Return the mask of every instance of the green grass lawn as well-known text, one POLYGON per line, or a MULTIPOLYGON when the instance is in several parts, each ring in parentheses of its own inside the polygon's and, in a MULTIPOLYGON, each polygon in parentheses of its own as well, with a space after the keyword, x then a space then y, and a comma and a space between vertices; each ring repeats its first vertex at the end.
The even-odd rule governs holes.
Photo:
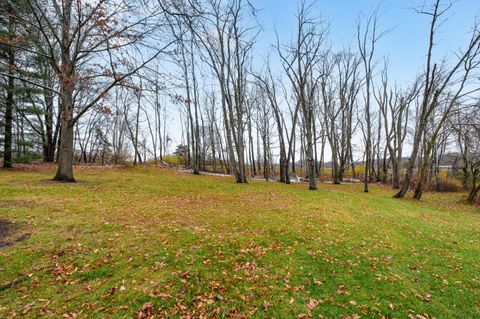
POLYGON ((209 318, 213 317, 298 318, 480 318, 480 209, 461 203, 466 194, 426 194, 421 202, 393 199, 391 188, 372 185, 370 194, 362 193, 362 185, 320 185, 316 192, 306 190, 306 184, 286 185, 272 182, 252 181, 247 185, 238 185, 230 178, 193 175, 159 169, 136 168, 132 169, 76 169, 77 184, 60 184, 49 181, 54 171, 44 169, 37 171, 0 171, 0 219, 15 221, 17 232, 9 237, 31 235, 28 239, 0 248, 0 318, 36 318, 42 316, 54 318, 161 318, 166 317, 209 318))

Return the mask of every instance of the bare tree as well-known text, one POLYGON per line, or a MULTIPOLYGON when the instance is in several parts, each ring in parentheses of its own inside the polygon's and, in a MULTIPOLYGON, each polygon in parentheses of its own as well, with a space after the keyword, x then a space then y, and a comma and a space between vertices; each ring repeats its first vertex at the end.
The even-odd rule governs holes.
POLYGON ((263 75, 255 75, 263 89, 266 95, 273 113, 273 118, 275 122, 277 131, 277 135, 279 142, 279 157, 280 171, 279 182, 287 183, 288 177, 289 158, 287 158, 287 150, 286 148, 285 135, 289 133, 286 131, 285 122, 280 105, 278 93, 278 86, 277 82, 274 78, 268 62, 266 62, 266 68, 263 75))
POLYGON ((450 125, 456 138, 456 142, 459 148, 463 163, 464 185, 468 188, 469 192, 467 199, 467 202, 472 203, 478 201, 478 196, 480 192, 480 117, 479 113, 474 111, 479 109, 478 102, 453 115, 450 120, 450 125))
POLYGON ((323 78, 321 82, 321 88, 322 106, 319 113, 325 119, 324 123, 325 133, 332 151, 332 177, 335 184, 342 182, 346 169, 349 167, 351 158, 351 139, 355 129, 353 122, 353 115, 357 101, 357 97, 361 87, 361 82, 358 69, 360 60, 357 56, 349 51, 332 54, 331 59, 325 60, 322 73, 329 75, 323 78))
POLYGON ((227 149, 235 178, 238 183, 246 183, 246 169, 244 136, 245 126, 247 79, 252 47, 258 34, 256 26, 245 26, 241 21, 244 12, 249 12, 255 15, 255 10, 249 2, 241 0, 219 1, 214 0, 196 1, 186 0, 182 1, 173 1, 162 6, 167 15, 183 17, 194 36, 203 61, 211 68, 218 82, 225 130, 227 149))
MULTIPOLYGON (((153 36, 153 31, 160 28, 159 11, 146 3, 136 5, 114 0, 102 0, 85 3, 71 0, 64 0, 61 5, 56 1, 27 0, 30 15, 24 15, 22 11, 15 9, 16 17, 24 28, 37 31, 44 45, 39 45, 37 54, 47 58, 58 79, 59 87, 55 92, 59 96, 61 113, 60 118, 61 125, 59 154, 58 161, 59 165, 55 180, 73 182, 73 152, 74 126, 85 113, 102 103, 107 94, 113 87, 122 82, 159 56, 168 45, 159 49, 150 49, 148 41, 153 36), (142 47, 152 55, 143 60, 136 49, 142 47)), ((40 83, 29 81, 42 87, 40 83)))
MULTIPOLYGON (((400 190, 394 197, 399 198, 404 197, 410 186, 416 161, 421 144, 423 150, 419 181, 416 187, 414 198, 420 199, 427 179, 428 169, 432 148, 440 132, 450 113, 461 101, 472 93, 469 83, 480 63, 480 29, 477 23, 473 27, 470 40, 466 48, 458 52, 455 56, 455 62, 451 65, 444 61, 439 65, 433 62, 433 49, 438 28, 445 21, 444 16, 451 7, 451 2, 444 6, 442 0, 436 0, 432 8, 417 11, 430 17, 430 27, 426 66, 423 83, 422 99, 415 129, 412 152, 409 161, 403 184, 400 190), (427 126, 435 116, 435 125, 430 128, 429 136, 425 135, 427 126), (442 112, 434 112, 440 108, 442 112)), ((472 90, 477 91, 478 87, 472 90)))
POLYGON ((301 1, 297 14, 297 28, 295 38, 287 45, 280 45, 278 39, 276 48, 284 70, 293 88, 296 99, 296 104, 300 111, 305 135, 305 152, 308 181, 310 190, 317 190, 314 150, 314 140, 315 120, 314 116, 315 100, 320 79, 322 75, 318 69, 319 64, 325 55, 324 46, 328 29, 324 22, 316 18, 311 17, 313 3, 307 5, 306 1, 301 1))
POLYGON ((390 88, 388 78, 388 63, 385 63, 385 66, 381 73, 381 82, 373 93, 379 107, 381 116, 382 116, 386 147, 388 151, 389 158, 392 168, 392 184, 393 188, 400 188, 400 177, 402 164, 403 148, 404 142, 407 135, 409 119, 409 112, 411 103, 418 97, 418 81, 415 81, 412 86, 402 90, 396 85, 390 88))
POLYGON ((372 132, 371 109, 371 98, 373 78, 374 60, 375 50, 378 42, 387 32, 379 32, 379 16, 378 9, 375 9, 369 16, 365 17, 365 22, 359 19, 357 23, 357 39, 358 47, 364 71, 365 81, 365 90, 364 94, 365 100, 365 122, 366 126, 364 134, 365 140, 365 163, 364 186, 364 192, 368 192, 368 184, 371 177, 369 170, 373 167, 372 158, 372 132))

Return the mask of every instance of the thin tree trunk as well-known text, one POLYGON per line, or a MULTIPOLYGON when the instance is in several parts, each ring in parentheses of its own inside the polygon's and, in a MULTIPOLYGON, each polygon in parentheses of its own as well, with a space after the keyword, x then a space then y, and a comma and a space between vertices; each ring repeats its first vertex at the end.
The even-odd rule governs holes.
POLYGON ((314 152, 313 147, 313 131, 312 133, 313 125, 313 121, 311 113, 307 120, 306 135, 306 159, 307 171, 309 183, 309 190, 317 190, 316 180, 315 167, 315 160, 313 152, 314 152))
MULTIPOLYGON (((12 168, 12 143, 13 137, 12 133, 13 121, 14 95, 14 83, 15 55, 13 46, 9 46, 7 56, 8 54, 8 73, 7 96, 5 104, 6 109, 5 112, 5 127, 4 150, 4 155, 3 168, 12 168)), ((12 14, 12 8, 10 4, 6 7, 10 14, 9 22, 8 26, 9 38, 13 39, 14 36, 15 24, 12 14)))

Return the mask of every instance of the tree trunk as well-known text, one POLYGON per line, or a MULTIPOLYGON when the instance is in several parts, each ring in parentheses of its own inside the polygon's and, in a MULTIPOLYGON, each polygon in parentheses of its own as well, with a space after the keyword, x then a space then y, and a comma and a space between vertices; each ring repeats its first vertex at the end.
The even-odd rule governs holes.
POLYGON ((237 146, 238 166, 237 183, 247 183, 246 173, 246 169, 244 151, 244 143, 243 132, 239 126, 243 125, 239 120, 238 130, 239 132, 237 136, 237 146))
POLYGON ((411 181, 413 174, 415 163, 418 153, 422 136, 422 127, 423 123, 419 123, 419 125, 416 129, 413 144, 412 152, 408 162, 407 170, 405 176, 401 189, 398 193, 394 195, 394 198, 403 198, 409 189, 410 187, 411 181))
POLYGON ((477 187, 477 184, 476 186, 477 180, 475 175, 472 179, 472 187, 470 192, 469 193, 467 200, 468 203, 473 203, 476 201, 477 197, 480 192, 480 183, 477 187))
POLYGON ((400 172, 398 162, 397 160, 392 160, 392 187, 395 189, 399 189, 400 187, 400 172))
MULTIPOLYGON (((210 134, 212 154, 212 165, 213 173, 215 173, 217 172, 216 163, 216 152, 215 139, 215 135, 213 127, 214 124, 212 122, 210 125, 210 134)), ((212 119, 213 121, 213 117, 212 115, 212 119)))
POLYGON ((247 116, 248 124, 249 149, 251 164, 251 173, 252 177, 255 177, 257 173, 256 170, 255 160, 254 151, 254 146, 253 142, 252 129, 251 112, 250 110, 247 116))
POLYGON ((192 75, 193 87, 193 94, 194 102, 193 100, 194 110, 194 117, 195 125, 192 129, 192 133, 194 133, 194 146, 195 150, 194 154, 194 163, 193 174, 200 174, 200 131, 199 131, 198 100, 197 83, 195 65, 193 42, 191 42, 191 66, 192 70, 191 71, 192 75))
POLYGON ((307 171, 309 183, 309 190, 317 190, 316 180, 315 167, 315 161, 313 151, 313 144, 312 121, 311 114, 307 120, 306 135, 306 161, 307 171))
POLYGON ((74 131, 74 123, 70 119, 62 117, 61 122, 60 148, 59 149, 58 168, 54 180, 58 181, 67 182, 75 182, 73 174, 73 153, 74 131))
MULTIPOLYGON (((58 154, 58 168, 54 180, 65 182, 75 182, 73 174, 73 160, 74 133, 73 110, 73 105, 74 88, 72 83, 67 78, 62 81, 61 86, 60 99, 61 97, 60 136, 58 154)), ((69 59, 64 52, 63 60, 64 59, 64 64, 69 65, 69 59)))
POLYGON ((291 140, 292 138, 292 144, 293 148, 291 153, 292 163, 291 167, 292 173, 296 173, 296 165, 295 161, 296 147, 296 134, 294 130, 292 130, 292 135, 291 140))
POLYGON ((319 162, 318 166, 319 176, 320 180, 323 180, 324 166, 324 162, 325 146, 326 142, 325 137, 323 134, 321 139, 322 143, 321 149, 319 162))
POLYGON ((370 157, 370 139, 367 135, 366 152, 365 164, 364 181, 364 192, 369 192, 368 186, 369 180, 369 175, 370 157))
MULTIPOLYGON (((6 105, 5 118, 5 129, 4 152, 4 157, 3 168, 12 168, 12 141, 13 137, 12 133, 14 98, 14 78, 9 75, 8 80, 7 97, 5 105, 6 105)), ((9 74, 13 74, 13 63, 9 67, 9 74)), ((9 63, 11 63, 11 58, 9 58, 9 63)))
POLYGON ((430 145, 425 145, 423 155, 418 182, 415 189, 414 198, 418 200, 421 199, 422 193, 423 193, 424 185, 427 184, 428 179, 430 156, 431 149, 430 145))
MULTIPOLYGON (((14 100, 14 82, 15 56, 13 46, 9 46, 8 51, 8 77, 7 96, 5 106, 6 106, 5 117, 5 128, 4 151, 4 157, 3 168, 12 168, 12 143, 13 137, 12 132, 14 100)), ((12 16, 10 16, 8 29, 9 33, 9 38, 13 40, 14 34, 15 24, 14 20, 12 16)), ((10 14, 13 11, 10 5, 8 5, 8 10, 10 14)))
POLYGON ((387 147, 385 147, 383 155, 382 173, 382 183, 385 184, 387 183, 388 175, 388 168, 387 151, 387 147))
POLYGON ((338 160, 337 156, 336 149, 335 147, 332 147, 332 173, 333 183, 336 184, 340 184, 340 172, 338 160))
POLYGON ((318 179, 319 176, 318 162, 317 147, 317 140, 316 129, 314 129, 313 132, 314 150, 314 156, 315 170, 315 174, 318 179))
MULTIPOLYGON (((48 163, 55 162, 55 153, 57 141, 56 141, 58 133, 58 128, 53 126, 54 110, 54 97, 52 93, 44 89, 44 99, 46 106, 46 111, 44 116, 45 120, 45 132, 43 148, 43 161, 48 163)), ((44 84, 49 87, 53 86, 51 79, 45 79, 44 84)), ((57 125, 58 127, 58 120, 57 125)))

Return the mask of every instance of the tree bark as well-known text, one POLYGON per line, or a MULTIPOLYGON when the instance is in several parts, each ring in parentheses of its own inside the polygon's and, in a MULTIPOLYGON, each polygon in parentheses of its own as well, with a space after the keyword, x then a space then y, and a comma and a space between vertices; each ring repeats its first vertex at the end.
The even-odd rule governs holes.
POLYGON ((476 185, 477 181, 476 176, 472 178, 472 187, 469 193, 467 200, 468 203, 473 203, 476 201, 477 197, 480 192, 480 184, 478 185, 476 185))
POLYGON ((416 128, 415 133, 413 144, 412 152, 408 162, 407 170, 405 176, 404 180, 400 189, 399 192, 394 195, 394 198, 403 198, 407 192, 409 190, 412 178, 415 165, 415 161, 416 161, 419 149, 422 136, 422 128, 423 122, 418 124, 421 126, 416 128))
MULTIPOLYGON (((3 168, 12 168, 12 143, 13 137, 12 133, 13 121, 14 95, 14 80, 15 58, 15 54, 13 46, 9 46, 7 54, 8 58, 8 75, 7 94, 5 106, 6 106, 5 117, 5 128, 4 151, 4 155, 3 168)), ((12 11, 11 5, 8 5, 8 10, 10 14, 8 29, 10 39, 13 39, 14 36, 15 24, 14 20, 12 16, 12 11)))
POLYGON ((414 194, 414 198, 418 200, 422 198, 421 197, 423 193, 424 186, 427 182, 428 178, 429 167, 430 161, 431 146, 427 142, 425 146, 424 144, 423 151, 422 164, 420 168, 420 170, 418 182, 416 186, 414 194))
POLYGON ((70 119, 66 118, 61 118, 61 133, 58 163, 58 168, 54 180, 64 182, 75 182, 73 174, 73 157, 74 127, 74 123, 70 119))
POLYGON ((313 133, 312 131, 313 121, 311 113, 311 109, 308 117, 306 120, 306 148, 306 161, 307 171, 309 183, 309 190, 317 190, 316 180, 315 167, 315 161, 313 151, 313 133))

